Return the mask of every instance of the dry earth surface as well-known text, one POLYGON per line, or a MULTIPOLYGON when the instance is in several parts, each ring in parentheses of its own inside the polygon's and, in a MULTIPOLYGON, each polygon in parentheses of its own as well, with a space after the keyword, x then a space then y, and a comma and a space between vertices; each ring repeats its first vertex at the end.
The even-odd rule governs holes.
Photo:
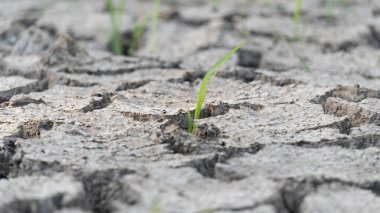
MULTIPOLYGON (((309 0, 304 2, 301 29, 302 41, 292 41, 293 27, 292 17, 294 2, 289 0, 274 1, 260 0, 222 0, 218 6, 213 6, 212 1, 200 0, 162 0, 156 51, 150 51, 149 38, 151 34, 148 27, 137 51, 131 56, 115 56, 109 51, 110 24, 105 1, 0 0, 0 213, 83 213, 88 212, 217 213, 240 212, 269 213, 379 213, 380 205, 380 6, 379 0, 348 0, 336 1, 331 18, 327 13, 326 0, 309 0), (218 58, 243 39, 247 40, 245 46, 231 58, 219 73, 208 93, 195 136, 187 133, 187 112, 194 110, 198 88, 202 77, 218 58)), ((126 50, 130 42, 133 24, 141 15, 152 12, 153 0, 128 0, 122 27, 126 50)))

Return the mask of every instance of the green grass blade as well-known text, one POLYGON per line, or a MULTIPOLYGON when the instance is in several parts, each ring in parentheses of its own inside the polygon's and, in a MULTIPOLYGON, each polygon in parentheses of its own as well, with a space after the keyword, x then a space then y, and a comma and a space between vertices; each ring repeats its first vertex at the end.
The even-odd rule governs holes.
POLYGON ((267 5, 271 7, 272 9, 274 6, 273 0, 266 0, 267 5))
POLYGON ((240 42, 239 44, 232 49, 217 62, 206 74, 201 83, 200 90, 199 89, 197 100, 192 127, 193 127, 192 132, 194 135, 196 132, 196 123, 200 116, 202 106, 208 89, 207 86, 217 73, 219 71, 220 67, 224 65, 227 60, 239 49, 243 46, 244 42, 240 42))
POLYGON ((154 0, 154 9, 151 21, 151 28, 150 45, 150 50, 152 53, 156 52, 157 48, 157 32, 159 16, 160 2, 160 0, 154 0))
POLYGON ((333 16, 334 4, 334 0, 327 0, 327 21, 330 22, 333 20, 333 16))
POLYGON ((112 42, 112 49, 115 54, 120 55, 122 54, 122 43, 121 39, 120 26, 119 27, 120 21, 118 19, 115 7, 114 8, 113 0, 108 0, 107 2, 107 6, 109 11, 111 23, 112 33, 111 44, 112 42))
POLYGON ((153 205, 150 211, 152 213, 161 213, 161 209, 159 201, 155 201, 153 204, 153 205))
POLYGON ((340 0, 340 3, 345 6, 348 6, 348 1, 346 0, 340 0))
POLYGON ((148 18, 146 17, 145 16, 142 20, 142 21, 136 23, 133 30, 133 36, 129 49, 129 54, 131 54, 136 50, 137 50, 138 45, 146 28, 148 18))
MULTIPOLYGON (((287 44, 291 51, 296 57, 299 61, 300 65, 304 68, 305 71, 311 72, 311 70, 308 65, 307 62, 303 56, 302 57, 303 53, 300 50, 296 49, 295 48, 291 42, 283 35, 279 32, 277 30, 268 20, 267 24, 270 28, 270 29, 274 31, 276 36, 284 43, 287 44)), ((301 39, 302 39, 301 42, 304 43, 305 41, 305 36, 302 36, 301 39)))
POLYGON ((118 25, 121 26, 122 26, 122 18, 125 12, 126 2, 126 0, 119 0, 119 3, 117 11, 118 11, 118 25))
POLYGON ((188 126, 188 132, 191 133, 193 132, 193 124, 191 115, 190 111, 187 112, 188 126))
POLYGON ((248 39, 250 35, 247 24, 243 18, 242 16, 238 16, 238 20, 242 28, 240 29, 241 33, 245 38, 245 39, 249 40, 248 39))
POLYGON ((299 28, 302 6, 302 0, 295 0, 295 7, 293 16, 294 30, 294 38, 297 39, 298 39, 299 33, 299 28))
POLYGON ((218 9, 218 8, 220 4, 220 1, 222 0, 212 0, 213 7, 214 9, 218 9))

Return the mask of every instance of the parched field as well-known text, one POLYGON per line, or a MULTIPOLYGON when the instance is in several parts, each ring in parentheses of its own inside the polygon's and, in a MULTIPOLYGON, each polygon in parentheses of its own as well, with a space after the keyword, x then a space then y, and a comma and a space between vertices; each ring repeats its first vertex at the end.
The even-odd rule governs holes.
MULTIPOLYGON (((374 213, 380 210, 380 0, 343 0, 337 1, 305 0, 302 6, 298 39, 294 40, 293 0, 219 0, 162 0, 159 10, 159 18, 156 32, 149 21, 136 50, 127 56, 112 54, 110 41, 111 23, 106 1, 96 0, 64 1, 42 0, 0 0, 0 213, 123 213, 127 212, 170 213, 374 213), (203 77, 216 61, 242 40, 246 44, 224 64, 209 88, 195 135, 188 133, 187 112, 194 112, 200 85, 203 77), (156 45, 150 43, 152 36, 156 36, 156 45)), ((128 53, 135 23, 154 10, 153 0, 127 0, 121 23, 124 53, 128 53)))

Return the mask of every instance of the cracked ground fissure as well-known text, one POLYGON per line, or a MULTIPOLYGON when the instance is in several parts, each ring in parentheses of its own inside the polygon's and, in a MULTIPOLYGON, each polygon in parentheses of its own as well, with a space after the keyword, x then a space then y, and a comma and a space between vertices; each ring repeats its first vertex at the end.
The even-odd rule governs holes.
MULTIPOLYGON (((217 7, 206 1, 162 1, 158 31, 157 52, 150 52, 149 29, 145 31, 136 51, 130 56, 115 56, 109 52, 108 32, 99 30, 99 24, 110 25, 103 1, 85 2, 41 0, 19 4, 6 0, 0 3, 0 54, 0 213, 28 212, 36 213, 45 212, 116 212, 219 212, 311 213, 318 212, 376 212, 380 207, 380 56, 378 49, 380 26, 376 0, 364 4, 357 0, 348 0, 347 5, 336 5, 331 22, 327 20, 325 4, 322 0, 306 1, 303 8, 304 42, 293 41, 291 25, 293 8, 285 1, 268 4, 266 0, 223 1, 217 7), (247 42, 221 69, 208 92, 197 126, 196 136, 188 133, 187 113, 193 114, 199 85, 203 76, 216 61, 243 38, 247 42)), ((132 33, 132 23, 143 11, 150 12, 153 2, 132 0, 128 4, 122 31, 127 35, 132 33)), ((127 36, 123 46, 128 47, 131 38, 127 36)))

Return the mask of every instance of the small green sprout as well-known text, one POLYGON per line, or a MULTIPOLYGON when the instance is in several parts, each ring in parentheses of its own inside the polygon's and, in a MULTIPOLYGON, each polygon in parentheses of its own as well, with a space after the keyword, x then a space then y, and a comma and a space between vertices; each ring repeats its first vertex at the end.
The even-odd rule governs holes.
POLYGON ((296 39, 297 40, 299 36, 299 29, 300 19, 302 11, 302 0, 295 0, 295 7, 293 16, 294 30, 294 39, 296 39))
POLYGON ((156 202, 155 200, 151 209, 151 213, 161 213, 160 202, 157 200, 156 202))
MULTIPOLYGON (((301 54, 299 49, 298 51, 289 40, 291 40, 292 39, 288 39, 283 35, 279 32, 277 30, 270 22, 267 22, 268 26, 274 31, 277 38, 281 41, 288 45, 292 52, 297 58, 298 59, 300 64, 304 69, 305 71, 309 71, 310 72, 311 70, 308 65, 306 60, 305 57, 301 56, 303 55, 301 51, 301 54)), ((303 44, 305 41, 305 36, 301 36, 302 40, 301 41, 303 44)))
MULTIPOLYGON (((277 35, 281 41, 288 45, 288 46, 293 54, 294 54, 299 61, 299 64, 303 67, 305 71, 311 72, 311 69, 310 69, 304 56, 303 57, 301 52, 300 54, 300 51, 295 49, 291 42, 288 41, 284 36, 279 33, 277 33, 277 35)), ((304 38, 304 36, 303 36, 300 38, 304 38)), ((301 42, 304 43, 304 41, 301 42)))
POLYGON ((273 0, 266 0, 267 5, 271 7, 272 9, 274 6, 273 0))
POLYGON ((212 0, 213 8, 215 10, 217 10, 220 4, 221 0, 212 0))
POLYGON ((327 21, 331 22, 333 18, 334 2, 334 0, 327 0, 327 21))
POLYGON ((189 133, 193 133, 194 126, 193 125, 193 121, 190 111, 187 112, 188 126, 188 131, 189 133))
POLYGON ((128 52, 131 55, 135 50, 136 52, 139 43, 146 28, 148 18, 146 17, 145 17, 138 22, 136 22, 136 23, 133 30, 132 35, 132 39, 128 52))
POLYGON ((202 106, 204 102, 206 95, 208 91, 208 84, 212 82, 213 79, 219 70, 232 55, 244 45, 244 42, 241 42, 232 49, 217 62, 206 74, 201 83, 200 89, 198 93, 197 101, 195 110, 194 115, 194 119, 191 119, 191 115, 189 111, 187 114, 189 127, 188 126, 188 131, 194 135, 196 134, 196 123, 200 116, 202 106))
POLYGON ((119 7, 115 9, 115 6, 113 2, 113 0, 108 0, 107 2, 107 6, 110 16, 112 32, 111 42, 112 44, 112 50, 115 54, 120 55, 123 53, 122 46, 122 40, 120 28, 121 24, 122 16, 124 12, 125 4, 125 0, 120 0, 119 3, 119 7))
POLYGON ((150 31, 151 29, 150 44, 150 50, 152 53, 156 52, 157 48, 157 32, 159 16, 160 2, 160 0, 154 0, 154 8, 151 20, 151 26, 150 31))
POLYGON ((348 4, 348 1, 346 0, 340 0, 340 3, 345 6, 349 5, 348 4))
POLYGON ((248 28, 247 24, 243 18, 242 16, 238 16, 238 20, 242 27, 241 30, 241 34, 246 38, 244 39, 248 39, 250 34, 248 28))

